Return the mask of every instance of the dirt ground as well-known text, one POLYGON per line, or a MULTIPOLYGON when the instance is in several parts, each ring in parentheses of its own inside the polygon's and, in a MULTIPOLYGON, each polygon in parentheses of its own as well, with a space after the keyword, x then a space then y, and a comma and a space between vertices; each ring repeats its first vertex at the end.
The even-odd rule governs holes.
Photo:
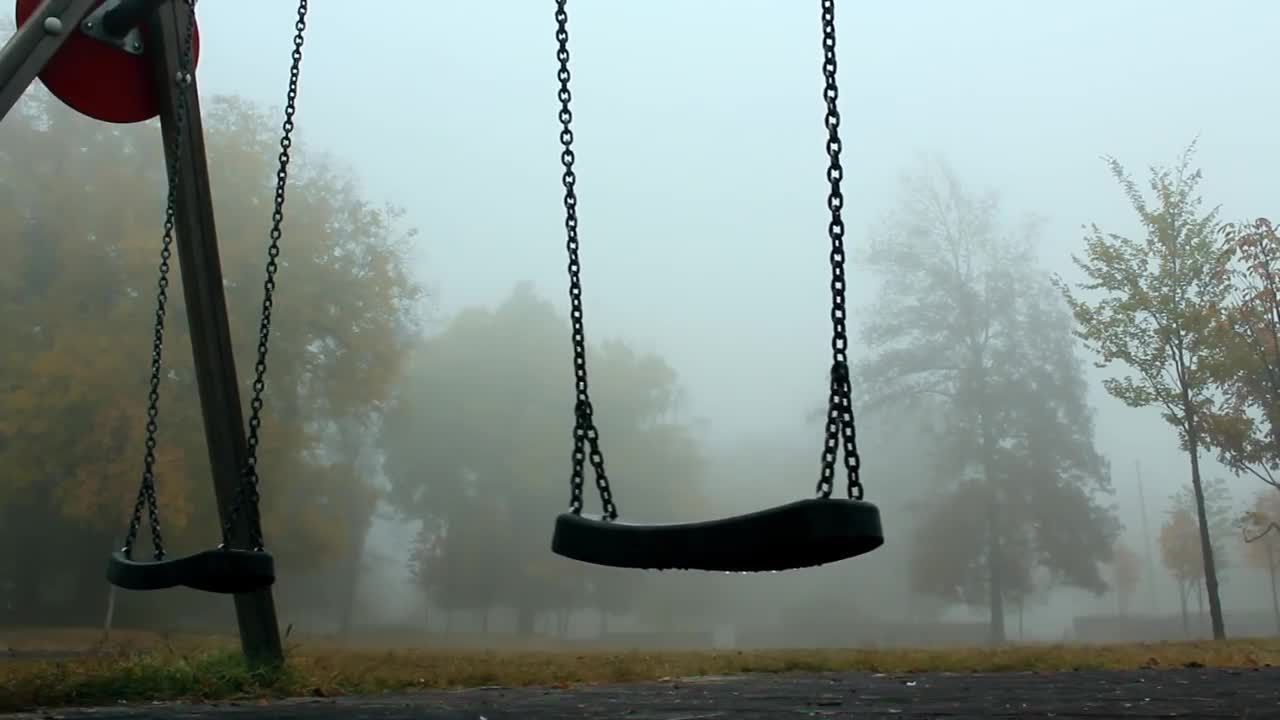
POLYGON ((994 718, 1219 718, 1280 719, 1280 667, 1239 670, 1192 668, 1109 672, 970 674, 887 674, 845 673, 691 678, 648 683, 550 688, 488 688, 340 698, 313 698, 204 705, 162 704, 56 710, 1 716, 4 720, 89 720, 243 720, 545 720, 595 718, 658 720, 825 718, 965 719, 994 718))

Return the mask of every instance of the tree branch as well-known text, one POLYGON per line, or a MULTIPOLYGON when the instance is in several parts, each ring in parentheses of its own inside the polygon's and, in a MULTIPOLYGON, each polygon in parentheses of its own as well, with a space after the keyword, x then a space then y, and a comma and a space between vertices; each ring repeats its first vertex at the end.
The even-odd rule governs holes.
POLYGON ((1280 525, 1279 525, 1273 521, 1268 523, 1266 528, 1256 535, 1252 536, 1249 535, 1247 528, 1241 528, 1243 538, 1246 543, 1252 543, 1263 538, 1273 531, 1280 532, 1280 525))

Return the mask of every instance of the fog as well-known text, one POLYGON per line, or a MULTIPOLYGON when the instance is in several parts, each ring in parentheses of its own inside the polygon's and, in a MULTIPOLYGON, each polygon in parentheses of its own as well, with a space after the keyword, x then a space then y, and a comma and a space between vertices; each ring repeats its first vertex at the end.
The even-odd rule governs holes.
MULTIPOLYGON (((593 344, 613 337, 666 358, 683 389, 680 417, 693 423, 709 460, 718 515, 810 495, 822 438, 812 414, 824 404, 831 332, 819 5, 778 0, 580 1, 569 4, 587 337, 593 344), (780 460, 773 476, 761 464, 774 447, 780 460), (811 458, 812 472, 797 471, 789 457, 811 458)), ((1082 2, 902 0, 838 4, 838 29, 852 329, 875 302, 880 281, 865 268, 865 240, 899 203, 904 176, 943 162, 969 190, 998 194, 1003 222, 1038 219, 1040 266, 1075 283, 1082 277, 1069 258, 1083 250, 1084 224, 1139 237, 1143 229, 1100 157, 1113 154, 1143 183, 1149 165, 1169 165, 1197 137, 1204 200, 1231 220, 1276 212, 1274 169, 1280 162, 1274 75, 1280 59, 1274 40, 1280 6, 1267 0, 1082 2)), ((500 305, 522 281, 567 313, 553 5, 515 0, 478 4, 388 0, 380 4, 313 2, 309 18, 298 120, 303 145, 349 166, 365 197, 401 206, 420 233, 412 244, 411 272, 425 287, 425 331, 439 333, 466 307, 500 305)), ((859 426, 868 500, 882 503, 887 546, 875 554, 831 567, 742 580, 755 609, 733 606, 728 617, 693 623, 722 646, 771 615, 760 607, 821 605, 809 615, 836 619, 844 588, 879 607, 888 624, 913 618, 906 579, 913 505, 932 482, 886 471, 912 462, 910 444, 888 443, 870 415, 859 426)), ((1110 461, 1114 493, 1099 500, 1116 508, 1124 542, 1139 552, 1144 576, 1131 613, 1177 615, 1178 589, 1160 563, 1156 536, 1174 494, 1190 482, 1186 454, 1156 408, 1130 408, 1106 394, 1092 357, 1083 348, 1099 452, 1110 461), (1138 464, 1149 526, 1144 538, 1138 464)), ((278 109, 287 79, 292 3, 201 2, 201 96, 232 94, 278 109)), ((372 525, 355 622, 370 630, 431 625, 406 558, 419 526, 387 510, 372 525)), ((1115 614, 1115 596, 1058 588, 1025 609, 1025 640, 1072 637, 1075 616, 1115 614)), ((1221 591, 1229 620, 1271 610, 1266 577, 1236 561, 1221 591)), ((637 516, 652 482, 618 471, 612 481, 627 520, 664 520, 637 516)), ((1264 485, 1232 474, 1205 453, 1204 475, 1225 478, 1240 508, 1264 485)), ((939 620, 984 624, 987 609, 941 604, 939 620)), ((329 632, 323 613, 281 613, 301 631, 329 632)), ((629 642, 655 629, 617 618, 629 642)), ((565 475, 571 418, 565 416, 565 475)), ((587 508, 597 502, 588 479, 587 508)))

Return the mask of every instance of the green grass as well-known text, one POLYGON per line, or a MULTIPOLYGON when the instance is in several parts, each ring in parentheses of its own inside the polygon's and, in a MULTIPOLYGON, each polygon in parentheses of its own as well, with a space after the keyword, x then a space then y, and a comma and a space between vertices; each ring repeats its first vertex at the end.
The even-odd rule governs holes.
POLYGON ((228 641, 185 638, 149 646, 135 642, 106 648, 95 654, 64 660, 0 660, 0 712, 45 707, 167 700, 203 701, 375 693, 387 691, 493 685, 517 686, 639 681, 702 675, 799 671, 956 672, 1044 671, 1184 666, 1190 664, 1233 667, 1280 665, 1280 640, 1262 640, 1104 645, 1026 645, 995 649, 935 649, 667 651, 376 650, 304 645, 291 648, 285 668, 274 671, 251 671, 228 641))

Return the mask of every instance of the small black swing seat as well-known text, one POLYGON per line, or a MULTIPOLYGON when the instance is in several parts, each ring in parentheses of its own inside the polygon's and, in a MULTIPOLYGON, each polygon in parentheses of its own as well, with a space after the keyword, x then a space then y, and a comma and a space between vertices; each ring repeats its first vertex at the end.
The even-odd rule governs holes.
POLYGON ((113 585, 122 589, 146 591, 185 587, 210 593, 231 594, 250 592, 270 587, 275 581, 274 557, 265 551, 225 548, 215 548, 190 555, 156 561, 142 561, 129 558, 121 551, 114 552, 108 563, 107 580, 113 585))
POLYGON ((582 562, 622 568, 665 570, 669 569, 732 572, 770 572, 817 566, 858 556, 876 550, 884 541, 879 510, 874 504, 860 500, 815 498, 802 500, 759 511, 711 521, 671 524, 643 525, 585 517, 569 512, 557 516, 551 549, 559 555, 582 562))

